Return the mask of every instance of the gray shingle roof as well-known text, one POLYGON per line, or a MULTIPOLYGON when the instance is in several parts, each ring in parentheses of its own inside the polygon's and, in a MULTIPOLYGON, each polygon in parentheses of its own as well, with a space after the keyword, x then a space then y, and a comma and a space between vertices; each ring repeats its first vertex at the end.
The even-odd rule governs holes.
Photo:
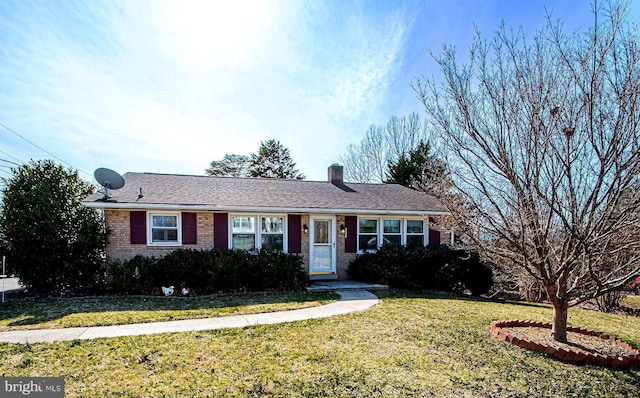
POLYGON ((84 203, 89 206, 100 208, 159 208, 237 211, 249 211, 314 212, 371 213, 375 212, 384 213, 439 214, 447 212, 435 197, 395 184, 358 184, 346 183, 342 186, 337 186, 327 182, 255 178, 239 178, 143 173, 125 173, 125 186, 121 189, 111 191, 111 200, 107 202, 99 201, 103 194, 92 194, 84 203), (137 201, 140 187, 144 197, 137 201))

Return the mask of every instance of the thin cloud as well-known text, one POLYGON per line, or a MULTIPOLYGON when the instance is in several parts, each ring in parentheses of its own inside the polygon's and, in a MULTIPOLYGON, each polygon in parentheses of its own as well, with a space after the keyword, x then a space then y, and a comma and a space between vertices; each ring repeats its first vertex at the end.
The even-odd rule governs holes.
MULTIPOLYGON (((426 48, 439 48, 441 43, 429 42, 429 37, 468 41, 471 37, 456 38, 446 26, 472 26, 473 16, 456 6, 455 23, 451 23, 449 9, 416 2, 270 1, 149 0, 37 2, 0 0, 0 121, 78 168, 89 170, 104 166, 121 171, 148 171, 202 174, 210 161, 222 158, 225 153, 249 154, 257 149, 261 140, 276 138, 289 148, 300 169, 311 179, 325 179, 326 169, 350 143, 359 141, 370 123, 384 124, 391 115, 421 110, 407 83, 428 67, 426 48)), ((5 131, 0 131, 2 150, 24 161, 48 156, 5 131)), ((513 2, 475 2, 478 16, 490 15, 496 20, 484 20, 484 26, 496 26, 501 8, 515 14, 513 2)))
MULTIPOLYGON (((14 59, 2 62, 3 84, 18 106, 5 107, 0 117, 62 157, 71 159, 85 170, 104 165, 125 170, 201 173, 211 160, 222 158, 225 153, 249 153, 255 151, 260 141, 274 136, 290 147, 301 168, 310 176, 330 163, 344 147, 345 126, 379 108, 389 78, 398 64, 406 34, 400 16, 384 17, 385 30, 376 32, 375 25, 380 22, 358 13, 347 13, 330 25, 304 30, 315 24, 318 16, 306 12, 310 3, 252 2, 227 3, 203 1, 125 1, 114 3, 69 3, 64 6, 10 4, 6 28, 20 38, 7 41, 4 53, 11 53, 14 59)), ((330 17, 331 9, 324 8, 325 16, 330 17)))

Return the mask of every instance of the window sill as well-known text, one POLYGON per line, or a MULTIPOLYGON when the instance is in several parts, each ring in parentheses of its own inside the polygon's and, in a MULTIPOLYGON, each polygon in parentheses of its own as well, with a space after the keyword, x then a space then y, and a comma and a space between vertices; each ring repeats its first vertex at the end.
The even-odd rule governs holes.
POLYGON ((147 246, 152 247, 178 247, 182 246, 182 243, 178 242, 156 242, 152 243, 147 243, 147 246))

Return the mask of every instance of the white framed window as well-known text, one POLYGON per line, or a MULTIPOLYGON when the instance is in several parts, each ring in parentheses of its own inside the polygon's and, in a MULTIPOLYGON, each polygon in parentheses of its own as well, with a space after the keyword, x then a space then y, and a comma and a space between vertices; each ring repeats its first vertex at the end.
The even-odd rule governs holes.
POLYGON ((392 244, 398 246, 402 246, 402 220, 398 219, 383 219, 383 236, 382 240, 383 244, 392 244))
POLYGON ((405 224, 406 226, 406 246, 409 247, 424 246, 425 242, 425 224, 424 220, 420 219, 407 219, 405 224))
POLYGON ((263 216, 260 218, 261 222, 261 248, 267 250, 273 250, 284 251, 284 216, 263 216))
POLYGON ((181 213, 177 212, 149 212, 147 215, 148 219, 147 240, 148 245, 153 246, 179 246, 182 244, 181 221, 181 213))
POLYGON ((379 233, 378 222, 379 220, 376 218, 358 218, 358 251, 362 252, 373 251, 377 250, 378 246, 378 231, 379 233))
POLYGON ((421 218, 385 217, 368 216, 366 217, 358 218, 358 252, 360 253, 376 251, 376 249, 384 244, 392 244, 412 247, 424 245, 426 241, 425 234, 427 230, 425 221, 421 218))
POLYGON ((231 249, 252 250, 256 249, 256 239, 255 216, 231 216, 231 249))
POLYGON ((250 250, 248 251, 260 249, 286 251, 286 217, 282 215, 235 214, 230 216, 230 234, 229 247, 233 249, 250 250))

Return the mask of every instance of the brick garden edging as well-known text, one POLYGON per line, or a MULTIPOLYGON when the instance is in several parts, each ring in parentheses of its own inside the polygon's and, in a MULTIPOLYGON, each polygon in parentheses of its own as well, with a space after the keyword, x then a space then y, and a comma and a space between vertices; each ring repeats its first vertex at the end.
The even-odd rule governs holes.
POLYGON ((499 339, 501 340, 532 351, 540 352, 554 357, 562 361, 576 363, 589 363, 601 366, 610 367, 625 368, 640 367, 640 350, 627 343, 612 336, 607 335, 603 333, 575 327, 567 327, 567 331, 586 335, 599 337, 600 339, 613 341, 618 345, 636 354, 631 356, 617 357, 582 352, 553 347, 548 345, 525 339, 521 339, 507 333, 501 328, 516 327, 531 327, 551 329, 552 324, 525 320, 501 320, 490 323, 490 332, 499 339))

